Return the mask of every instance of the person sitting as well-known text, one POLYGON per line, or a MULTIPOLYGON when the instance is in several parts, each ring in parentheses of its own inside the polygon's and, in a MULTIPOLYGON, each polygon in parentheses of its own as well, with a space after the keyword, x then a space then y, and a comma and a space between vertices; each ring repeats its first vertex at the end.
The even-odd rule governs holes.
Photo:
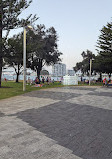
POLYGON ((35 82, 36 84, 40 84, 40 81, 38 77, 36 77, 35 82))

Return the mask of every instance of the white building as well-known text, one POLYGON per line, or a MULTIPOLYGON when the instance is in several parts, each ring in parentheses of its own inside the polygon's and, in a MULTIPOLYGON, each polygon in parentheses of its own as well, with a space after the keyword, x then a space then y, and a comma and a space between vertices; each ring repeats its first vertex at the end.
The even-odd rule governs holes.
POLYGON ((74 76, 75 75, 75 71, 73 70, 68 70, 67 73, 69 76, 74 76))
POLYGON ((61 63, 57 63, 59 64, 54 64, 52 68, 52 76, 57 77, 61 77, 66 75, 66 65, 61 63))

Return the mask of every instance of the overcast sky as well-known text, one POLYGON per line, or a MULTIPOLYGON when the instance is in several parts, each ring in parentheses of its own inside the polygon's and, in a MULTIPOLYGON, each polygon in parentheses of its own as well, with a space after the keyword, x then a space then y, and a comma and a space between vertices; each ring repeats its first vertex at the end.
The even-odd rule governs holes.
MULTIPOLYGON (((36 24, 44 24, 48 28, 52 26, 55 28, 58 34, 59 38, 58 46, 59 50, 64 54, 60 57, 64 60, 61 61, 66 64, 68 69, 72 69, 73 66, 78 62, 82 60, 82 59, 81 55, 82 51, 86 51, 88 49, 92 51, 93 53, 97 54, 95 50, 96 49, 95 45, 99 35, 100 35, 100 31, 104 25, 105 25, 112 20, 112 0, 33 0, 33 1, 29 8, 22 13, 23 18, 30 14, 30 13, 35 14, 39 17, 39 20, 37 20, 36 24)), ((12 33, 16 34, 17 30, 16 30, 15 29, 12 33)))

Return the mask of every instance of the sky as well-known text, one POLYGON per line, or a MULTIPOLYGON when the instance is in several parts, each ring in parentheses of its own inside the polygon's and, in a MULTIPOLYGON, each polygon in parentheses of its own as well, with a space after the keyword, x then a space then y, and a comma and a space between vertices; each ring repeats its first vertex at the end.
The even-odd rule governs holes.
MULTIPOLYGON (((59 38, 58 45, 59 51, 63 53, 62 57, 61 55, 62 63, 66 63, 67 69, 72 69, 76 64, 78 62, 82 61, 81 53, 87 50, 87 49, 91 51, 95 54, 97 54, 96 50, 96 43, 100 34, 100 29, 108 23, 106 22, 111 22, 112 18, 112 0, 33 0, 32 4, 22 13, 21 17, 25 18, 26 17, 31 13, 31 14, 35 15, 36 13, 39 18, 35 23, 36 24, 43 24, 48 28, 52 26, 56 29, 59 38)), ((18 30, 14 30, 10 33, 15 34, 18 30)))

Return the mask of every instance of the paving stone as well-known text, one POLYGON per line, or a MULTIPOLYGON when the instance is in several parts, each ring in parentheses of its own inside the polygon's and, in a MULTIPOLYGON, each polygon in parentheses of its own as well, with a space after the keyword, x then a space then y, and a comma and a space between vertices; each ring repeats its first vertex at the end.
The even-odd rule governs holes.
POLYGON ((60 145, 72 150, 74 154, 80 157, 84 153, 89 150, 89 145, 91 146, 94 144, 93 150, 94 149, 93 153, 95 154, 95 148, 96 150, 96 154, 98 150, 97 145, 99 146, 99 142, 101 139, 101 146, 104 140, 105 141, 108 136, 112 136, 111 134, 112 122, 112 112, 109 110, 102 109, 85 105, 79 105, 71 103, 66 102, 65 101, 63 105, 61 101, 57 103, 48 106, 33 110, 28 110, 31 114, 30 115, 34 117, 32 118, 28 117, 27 110, 26 111, 16 114, 18 118, 20 118, 24 121, 29 123, 29 124, 37 129, 37 130, 42 132, 54 140, 60 145), (66 111, 62 108, 65 106, 66 107, 66 111), (39 126, 41 122, 42 126, 39 126), (25 116, 23 115, 25 112, 25 116), (71 123, 72 120, 72 125, 71 123))
POLYGON ((67 87, 65 88, 56 88, 32 92, 21 96, 15 97, 0 101, 0 159, 52 159, 112 159, 112 98, 111 100, 112 93, 112 89, 108 88, 100 87, 67 87))
POLYGON ((87 90, 90 91, 94 91, 98 88, 96 87, 89 87, 87 86, 83 87, 79 86, 81 87, 71 86, 73 87, 69 86, 71 87, 68 86, 66 87, 61 88, 64 89, 72 90, 70 89, 75 90, 81 90, 79 91, 85 90, 83 91, 87 90))
MULTIPOLYGON (((67 87, 61 87, 63 88, 59 88, 47 89, 47 92, 50 92, 54 91, 52 92, 64 93, 73 94, 73 92, 75 96, 75 94, 82 95, 87 94, 94 91, 94 89, 90 88, 92 89, 81 89, 81 90, 79 89, 83 87, 77 88, 79 87, 77 87, 73 89, 70 87, 72 89, 65 88, 67 87)), ((42 90, 45 92, 46 92, 46 90, 42 90)), ((96 89, 95 90, 96 92, 96 89)))
POLYGON ((90 95, 103 96, 103 98, 106 97, 112 97, 112 92, 101 92, 95 91, 97 92, 90 92, 89 95, 90 95))
POLYGON ((32 92, 31 92, 23 95, 26 96, 32 97, 43 98, 49 98, 55 100, 66 100, 71 98, 80 96, 80 94, 71 93, 69 92, 70 93, 66 92, 58 92, 54 91, 56 92, 52 91, 49 93, 49 91, 40 91, 36 92, 35 90, 35 94, 32 92))
POLYGON ((4 100, 0 101, 0 111, 6 115, 14 114, 18 112, 23 111, 27 109, 37 108, 45 106, 59 101, 60 100, 55 100, 48 98, 50 99, 44 98, 31 97, 27 96, 23 96, 19 97, 15 97, 15 99, 12 98, 12 100, 10 99, 7 100, 9 101, 4 100))
POLYGON ((111 105, 112 101, 111 98, 107 96, 103 97, 105 96, 90 95, 82 95, 84 96, 79 96, 79 97, 67 100, 67 102, 74 103, 82 105, 89 105, 94 107, 98 107, 99 108, 112 110, 112 103, 111 105))
POLYGON ((6 116, 4 114, 4 113, 0 112, 0 117, 6 116))

